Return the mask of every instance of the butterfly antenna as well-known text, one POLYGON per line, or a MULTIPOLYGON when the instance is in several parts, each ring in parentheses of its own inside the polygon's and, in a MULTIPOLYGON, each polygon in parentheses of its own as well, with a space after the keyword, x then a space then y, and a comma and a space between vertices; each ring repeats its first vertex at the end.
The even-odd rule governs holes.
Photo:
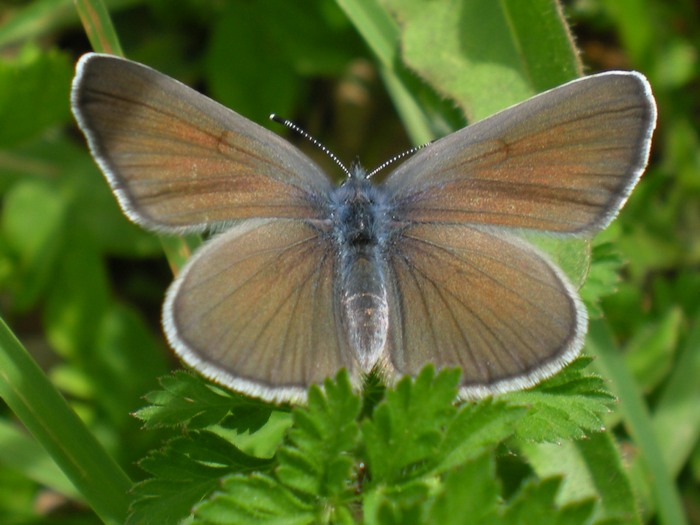
POLYGON ((352 177, 351 173, 335 154, 319 141, 297 125, 291 121, 280 117, 273 113, 269 118, 273 121, 283 125, 297 133, 309 141, 316 146, 336 163, 347 176, 352 177))
POLYGON ((408 156, 413 154, 427 146, 433 142, 429 142, 424 144, 411 148, 389 159, 370 172, 367 176, 368 179, 383 169, 392 164, 408 156))

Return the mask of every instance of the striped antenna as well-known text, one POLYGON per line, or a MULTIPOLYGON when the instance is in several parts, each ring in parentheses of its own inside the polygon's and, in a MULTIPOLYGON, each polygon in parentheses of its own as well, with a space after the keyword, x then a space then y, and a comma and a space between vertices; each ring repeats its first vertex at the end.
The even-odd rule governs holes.
POLYGON ((415 153, 416 152, 432 143, 433 142, 429 142, 412 148, 392 157, 367 174, 366 178, 368 179, 383 169, 397 161, 415 153))
POLYGON ((283 125, 296 132, 316 146, 333 160, 349 178, 352 177, 351 173, 334 153, 307 132, 289 120, 282 118, 273 113, 269 118, 273 121, 283 125))

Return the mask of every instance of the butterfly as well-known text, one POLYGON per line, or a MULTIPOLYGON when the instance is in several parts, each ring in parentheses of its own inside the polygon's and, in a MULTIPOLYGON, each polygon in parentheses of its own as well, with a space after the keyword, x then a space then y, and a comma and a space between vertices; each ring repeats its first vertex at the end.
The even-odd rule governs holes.
POLYGON ((656 118, 655 102, 648 81, 637 72, 608 72, 581 78, 541 94, 427 145, 401 164, 379 185, 360 167, 354 165, 340 185, 335 185, 312 160, 280 137, 175 80, 141 64, 113 56, 90 53, 78 61, 71 98, 73 112, 93 154, 126 216, 149 230, 177 234, 218 231, 191 257, 167 292, 163 310, 164 331, 172 348, 187 364, 218 383, 247 394, 275 401, 303 402, 308 387, 345 368, 357 388, 374 369, 391 384, 404 374, 415 375, 429 362, 438 368, 461 367, 459 398, 471 399, 529 387, 559 371, 579 354, 587 328, 587 310, 564 272, 521 234, 532 231, 564 236, 590 236, 606 227, 618 213, 646 167, 656 118))

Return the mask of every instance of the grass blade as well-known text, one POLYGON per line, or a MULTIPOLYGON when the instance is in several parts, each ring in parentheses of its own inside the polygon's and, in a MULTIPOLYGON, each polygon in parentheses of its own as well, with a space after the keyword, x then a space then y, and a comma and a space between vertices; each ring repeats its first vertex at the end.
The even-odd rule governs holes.
POLYGON ((107 453, 55 388, 2 319, 0 319, 0 396, 26 427, 48 452, 56 463, 81 493, 94 511, 107 524, 124 524, 129 503, 127 493, 131 486, 131 480, 107 453))

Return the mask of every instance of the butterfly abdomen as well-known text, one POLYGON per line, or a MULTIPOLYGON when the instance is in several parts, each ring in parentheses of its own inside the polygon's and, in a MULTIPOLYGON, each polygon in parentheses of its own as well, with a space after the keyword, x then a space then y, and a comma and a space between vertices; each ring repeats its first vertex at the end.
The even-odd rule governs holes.
POLYGON ((359 176, 350 178, 333 193, 332 200, 333 234, 337 257, 337 266, 339 277, 336 281, 338 288, 336 296, 340 298, 341 313, 349 343, 361 368, 367 373, 372 369, 384 351, 387 338, 389 318, 386 285, 386 261, 385 250, 389 230, 388 226, 384 193, 364 177, 359 176))

